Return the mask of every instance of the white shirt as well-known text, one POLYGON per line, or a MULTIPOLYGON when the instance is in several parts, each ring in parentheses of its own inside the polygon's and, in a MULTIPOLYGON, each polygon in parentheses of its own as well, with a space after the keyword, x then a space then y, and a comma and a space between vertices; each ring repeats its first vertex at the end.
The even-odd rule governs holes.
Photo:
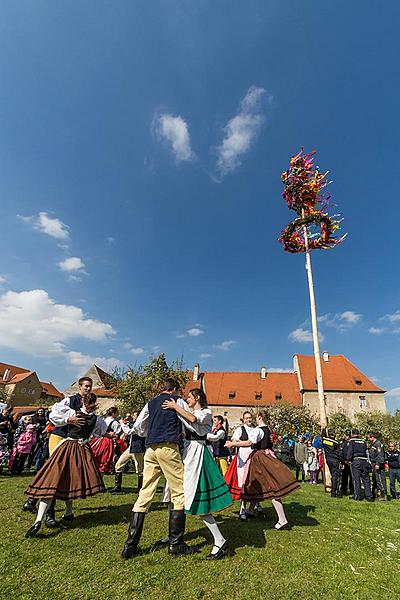
MULTIPOLYGON (((49 416, 49 420, 57 427, 67 425, 69 418, 76 415, 76 410, 69 408, 69 398, 64 398, 63 400, 53 406, 53 408, 49 416)), ((102 437, 107 431, 107 425, 103 419, 97 416, 96 423, 92 435, 96 437, 102 437)), ((87 412, 84 405, 80 408, 82 412, 88 414, 92 414, 87 412)))
MULTIPOLYGON (((263 430, 258 427, 251 427, 244 425, 249 440, 254 444, 261 440, 264 436, 263 430)), ((238 447, 238 466, 243 466, 252 452, 252 448, 250 447, 238 447)), ((241 427, 236 428, 232 436, 232 441, 240 441, 242 433, 242 425, 241 427)))
MULTIPOLYGON (((134 424, 133 429, 134 433, 142 437, 147 437, 149 424, 149 415, 148 402, 146 404, 140 413, 134 424)), ((189 412, 189 408, 186 402, 182 398, 178 398, 175 402, 185 410, 189 412)), ((192 425, 185 422, 185 426, 192 425)), ((193 429, 192 427, 192 431, 196 431, 193 429)))
POLYGON ((108 428, 110 425, 110 429, 112 433, 119 434, 122 430, 122 429, 121 425, 118 420, 115 419, 115 417, 109 416, 104 419, 104 420, 108 428))

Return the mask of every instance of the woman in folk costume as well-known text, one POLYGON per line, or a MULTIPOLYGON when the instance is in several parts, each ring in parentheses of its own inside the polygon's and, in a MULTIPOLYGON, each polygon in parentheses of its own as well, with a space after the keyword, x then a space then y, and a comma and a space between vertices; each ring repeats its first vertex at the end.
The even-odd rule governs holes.
POLYGON ((277 514, 278 521, 273 528, 277 530, 286 528, 288 523, 281 500, 285 496, 293 492, 300 487, 289 468, 278 459, 271 450, 272 446, 269 429, 266 423, 267 416, 265 411, 260 411, 256 418, 257 426, 252 433, 252 440, 226 442, 228 447, 250 448, 251 453, 246 463, 243 475, 243 483, 241 494, 243 501, 250 501, 252 505, 263 500, 270 499, 277 514))
POLYGON ((227 486, 216 463, 206 445, 207 435, 211 432, 212 424, 212 414, 208 407, 205 393, 199 389, 193 389, 188 394, 187 403, 191 412, 185 410, 172 400, 165 400, 162 408, 175 410, 185 427, 185 439, 183 451, 185 508, 185 513, 193 515, 199 515, 213 536, 214 544, 211 553, 206 556, 208 560, 222 559, 228 552, 228 543, 221 533, 215 520, 211 513, 223 510, 232 505, 232 499, 227 486))
POLYGON ((106 417, 104 420, 107 427, 106 436, 100 436, 94 435, 90 443, 94 455, 98 466, 101 473, 106 474, 111 474, 114 470, 114 454, 116 445, 115 440, 123 430, 117 418, 118 414, 118 407, 112 407, 106 411, 106 417))
MULTIPOLYGON (((237 454, 233 458, 227 471, 224 476, 224 478, 228 486, 233 499, 242 501, 239 518, 242 522, 246 522, 249 517, 254 516, 251 510, 247 510, 246 503, 242 498, 242 489, 244 481, 244 474, 247 461, 252 451, 251 445, 260 440, 260 432, 254 427, 252 414, 248 411, 245 411, 242 417, 243 425, 236 428, 232 436, 232 444, 225 443, 227 448, 236 447, 238 448, 237 454), (236 442, 251 442, 246 444, 236 444, 236 442)), ((258 510, 262 511, 261 506, 258 510)))
POLYGON ((79 498, 85 498, 105 491, 104 483, 88 441, 92 433, 99 435, 105 434, 107 427, 104 421, 95 415, 96 397, 93 393, 83 399, 83 408, 75 410, 70 408, 65 418, 76 416, 74 423, 69 425, 67 438, 63 439, 58 445, 47 462, 42 467, 25 493, 31 498, 40 500, 35 522, 26 533, 25 537, 29 538, 37 535, 48 508, 53 499, 65 500, 66 510, 61 522, 67 523, 75 519, 72 510, 72 501, 79 498))

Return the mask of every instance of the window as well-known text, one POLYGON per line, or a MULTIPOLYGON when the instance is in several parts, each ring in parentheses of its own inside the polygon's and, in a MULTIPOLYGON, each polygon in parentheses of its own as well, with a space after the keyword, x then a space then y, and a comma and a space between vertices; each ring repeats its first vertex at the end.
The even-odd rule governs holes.
POLYGON ((280 392, 276 392, 275 395, 275 400, 278 401, 282 400, 282 394, 280 392))
POLYGON ((255 399, 258 401, 260 401, 262 398, 262 392, 258 392, 258 394, 256 391, 255 395, 255 399))
POLYGON ((356 386, 357 385, 362 385, 362 381, 358 379, 355 379, 356 386))
POLYGON ((228 412, 226 411, 224 411, 224 416, 227 416, 228 414, 228 412))
POLYGON ((367 408, 367 401, 365 396, 359 396, 359 404, 361 409, 367 408))
POLYGON ((235 391, 230 391, 228 395, 229 399, 234 399, 236 395, 235 391))

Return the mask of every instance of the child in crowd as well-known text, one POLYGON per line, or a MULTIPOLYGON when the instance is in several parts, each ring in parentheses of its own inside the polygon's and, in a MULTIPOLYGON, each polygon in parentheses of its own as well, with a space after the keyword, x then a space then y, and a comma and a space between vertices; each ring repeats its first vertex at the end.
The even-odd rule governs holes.
POLYGON ((317 453, 317 449, 313 446, 311 441, 307 441, 307 460, 308 470, 310 478, 310 484, 317 484, 318 460, 317 453))

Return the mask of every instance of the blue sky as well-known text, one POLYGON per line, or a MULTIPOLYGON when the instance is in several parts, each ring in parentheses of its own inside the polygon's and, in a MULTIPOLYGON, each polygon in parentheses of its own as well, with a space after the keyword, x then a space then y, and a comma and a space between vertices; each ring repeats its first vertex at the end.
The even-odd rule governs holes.
POLYGON ((41 378, 54 381, 62 390, 94 360, 106 368, 146 361, 148 356, 163 350, 170 360, 182 355, 188 367, 198 361, 206 370, 258 370, 262 363, 273 369, 290 369, 293 353, 311 353, 308 291, 303 256, 284 253, 276 238, 293 216, 282 200, 280 175, 299 148, 318 151, 317 164, 330 171, 332 197, 345 218, 342 229, 350 235, 336 250, 312 253, 323 350, 344 354, 387 391, 389 408, 400 407, 398 241, 396 232, 398 184, 399 2, 325 1, 151 1, 12 2, 4 0, 0 25, 0 176, 2 259, 0 269, 0 345, 1 360, 37 370, 41 378))

